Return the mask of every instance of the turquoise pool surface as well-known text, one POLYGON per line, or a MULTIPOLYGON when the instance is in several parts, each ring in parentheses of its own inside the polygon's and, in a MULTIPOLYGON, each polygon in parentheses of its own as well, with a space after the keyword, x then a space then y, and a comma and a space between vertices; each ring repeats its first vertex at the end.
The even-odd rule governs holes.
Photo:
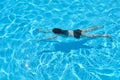
POLYGON ((0 0, 0 80, 120 80, 120 0, 0 0), (87 34, 112 34, 113 42, 110 41, 110 39, 100 37, 96 38, 85 38, 75 39, 71 37, 66 38, 62 37, 58 37, 55 39, 44 41, 37 42, 37 40, 48 37, 54 35, 51 33, 47 34, 43 33, 38 33, 38 29, 49 30, 55 27, 72 30, 79 28, 87 28, 93 26, 98 26, 98 24, 105 27, 94 31, 87 34))

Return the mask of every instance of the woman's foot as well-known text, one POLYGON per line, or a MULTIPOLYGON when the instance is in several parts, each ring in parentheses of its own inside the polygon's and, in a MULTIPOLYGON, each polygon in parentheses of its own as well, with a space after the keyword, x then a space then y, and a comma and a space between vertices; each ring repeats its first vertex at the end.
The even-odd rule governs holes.
POLYGON ((111 35, 108 34, 104 34, 103 37, 110 38, 111 38, 111 35))
POLYGON ((108 34, 104 34, 103 37, 109 38, 112 42, 113 41, 112 36, 108 34))

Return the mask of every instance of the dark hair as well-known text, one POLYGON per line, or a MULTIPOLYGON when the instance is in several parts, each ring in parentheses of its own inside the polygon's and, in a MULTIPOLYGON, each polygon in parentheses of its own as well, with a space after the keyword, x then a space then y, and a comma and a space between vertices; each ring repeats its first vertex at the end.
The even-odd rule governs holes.
POLYGON ((61 34, 62 33, 62 29, 56 28, 55 28, 51 31, 56 34, 61 34))

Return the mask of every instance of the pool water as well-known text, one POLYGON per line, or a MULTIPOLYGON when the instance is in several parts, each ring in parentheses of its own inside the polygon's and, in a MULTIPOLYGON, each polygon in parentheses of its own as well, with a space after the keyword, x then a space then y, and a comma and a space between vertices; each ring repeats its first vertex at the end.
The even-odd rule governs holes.
POLYGON ((97 1, 91 0, 0 0, 0 80, 120 80, 120 0, 95 0, 97 1), (71 37, 67 38, 62 37, 58 37, 55 39, 44 41, 37 42, 37 40, 48 37, 54 35, 51 33, 46 34, 44 33, 38 33, 37 29, 49 30, 55 27, 72 30, 79 28, 87 28, 93 26, 103 26, 105 27, 94 31, 87 34, 112 34, 113 42, 106 38, 99 37, 97 38, 81 38, 78 40, 71 37))

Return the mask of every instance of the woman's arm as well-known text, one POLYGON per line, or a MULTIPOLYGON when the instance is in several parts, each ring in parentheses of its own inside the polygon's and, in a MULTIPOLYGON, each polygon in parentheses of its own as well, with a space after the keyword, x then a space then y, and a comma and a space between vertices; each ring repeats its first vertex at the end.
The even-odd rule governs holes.
POLYGON ((38 28, 38 32, 49 33, 53 31, 50 30, 45 30, 47 31, 39 29, 38 28))
POLYGON ((57 35, 56 35, 46 38, 38 40, 37 42, 44 40, 48 40, 53 39, 59 36, 57 35))

